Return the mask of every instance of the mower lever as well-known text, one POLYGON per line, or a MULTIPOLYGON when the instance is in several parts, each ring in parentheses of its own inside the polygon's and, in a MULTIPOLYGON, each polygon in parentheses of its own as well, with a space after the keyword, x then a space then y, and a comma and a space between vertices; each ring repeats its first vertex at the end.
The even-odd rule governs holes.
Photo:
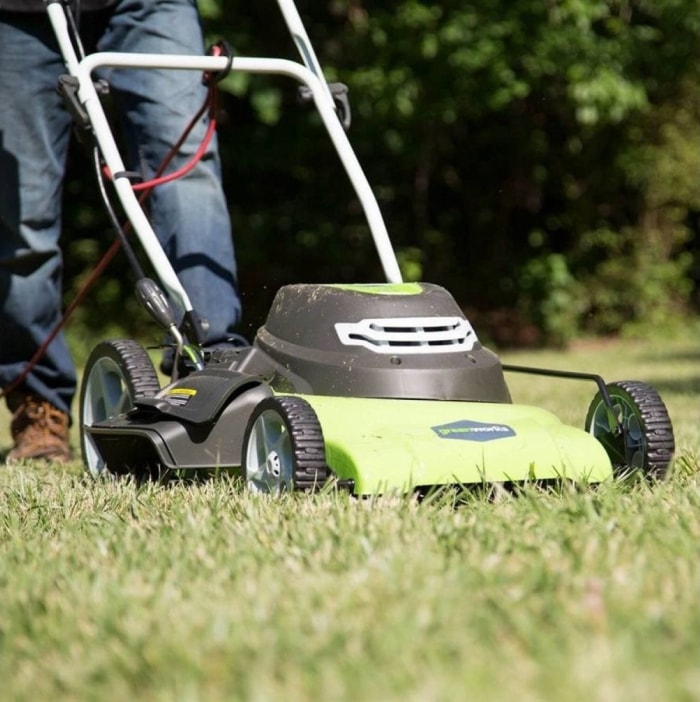
POLYGON ((92 130, 89 116, 78 98, 79 82, 78 78, 69 74, 64 74, 59 76, 57 87, 57 91, 62 98, 77 128, 76 132, 80 141, 84 143, 86 137, 92 130))
MULTIPOLYGON (((59 76, 56 89, 58 93, 62 98, 68 111, 72 118, 77 129, 77 134, 80 141, 85 144, 87 135, 92 132, 92 126, 87 112, 80 101, 78 93, 80 87, 78 77, 68 74, 63 74, 59 76)), ((94 86, 98 95, 105 95, 109 93, 109 84, 105 81, 100 79, 94 82, 94 86)))

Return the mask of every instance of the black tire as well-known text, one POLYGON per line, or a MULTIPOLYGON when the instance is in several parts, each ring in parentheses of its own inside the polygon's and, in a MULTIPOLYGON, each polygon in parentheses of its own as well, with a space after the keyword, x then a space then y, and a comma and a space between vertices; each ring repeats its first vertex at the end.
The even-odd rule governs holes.
POLYGON ((140 397, 153 396, 161 389, 157 374, 151 361, 143 347, 133 340, 121 339, 101 342, 94 348, 87 361, 81 385, 79 402, 80 436, 82 457, 87 470, 96 477, 106 471, 105 463, 85 427, 126 412, 134 406, 134 400, 140 397))
POLYGON ((675 443, 672 425, 667 409, 658 393, 652 386, 640 381, 618 381, 606 385, 613 406, 616 421, 611 421, 608 409, 600 392, 596 394, 588 410, 585 425, 586 429, 603 444, 617 475, 635 468, 650 478, 659 479, 665 476, 673 456, 675 443))
POLYGON ((242 448, 242 463, 245 482, 248 488, 254 492, 278 494, 289 491, 314 491, 323 486, 329 478, 330 473, 325 456, 325 444, 321 427, 314 410, 304 399, 293 396, 271 396, 261 401, 250 416, 244 434, 242 448))

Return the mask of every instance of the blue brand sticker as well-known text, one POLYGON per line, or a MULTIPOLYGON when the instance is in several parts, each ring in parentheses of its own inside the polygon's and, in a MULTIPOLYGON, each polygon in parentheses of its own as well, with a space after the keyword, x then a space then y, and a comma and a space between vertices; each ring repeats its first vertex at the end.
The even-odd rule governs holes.
POLYGON ((432 427, 433 431, 441 438, 481 442, 491 441, 501 439, 508 437, 515 436, 516 432, 509 426, 501 424, 491 423, 485 423, 468 420, 461 420, 456 422, 432 427))

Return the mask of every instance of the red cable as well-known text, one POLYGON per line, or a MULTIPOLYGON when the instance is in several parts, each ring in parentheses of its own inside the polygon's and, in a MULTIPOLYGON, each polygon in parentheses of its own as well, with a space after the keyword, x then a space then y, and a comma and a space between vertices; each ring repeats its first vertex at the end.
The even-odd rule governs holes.
MULTIPOLYGON (((165 176, 160 176, 144 182, 136 184, 132 184, 133 191, 138 192, 151 189, 158 186, 175 180, 184 176, 192 170, 203 157, 210 143, 216 128, 216 121, 212 118, 209 123, 204 137, 198 149, 189 162, 177 170, 165 176)), ((105 166, 102 172, 112 181, 111 175, 105 166)))

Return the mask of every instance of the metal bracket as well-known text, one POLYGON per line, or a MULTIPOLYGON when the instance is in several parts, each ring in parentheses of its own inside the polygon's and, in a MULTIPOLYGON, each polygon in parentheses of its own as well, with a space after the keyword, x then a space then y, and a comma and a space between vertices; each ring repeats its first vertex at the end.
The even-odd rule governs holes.
MULTIPOLYGON (((348 131, 351 125, 351 109, 348 95, 349 91, 347 85, 343 83, 336 82, 327 84, 329 89, 338 115, 343 128, 348 131)), ((308 103, 313 101, 313 95, 311 89, 307 86, 303 85, 298 88, 299 100, 303 103, 308 103)))

